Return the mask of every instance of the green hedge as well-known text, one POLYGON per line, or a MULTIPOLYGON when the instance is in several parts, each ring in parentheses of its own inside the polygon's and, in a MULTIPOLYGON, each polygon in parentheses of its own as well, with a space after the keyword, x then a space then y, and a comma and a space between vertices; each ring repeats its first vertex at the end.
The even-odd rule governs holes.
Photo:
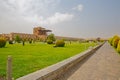
POLYGON ((120 54, 120 37, 116 35, 115 36, 109 39, 109 43, 115 48, 116 48, 116 49, 120 54))
POLYGON ((64 40, 57 40, 55 44, 57 44, 54 46, 59 47, 64 47, 65 45, 65 44, 64 40))
POLYGON ((0 48, 5 47, 6 43, 6 39, 2 37, 0 39, 0 48))
POLYGON ((110 38, 109 41, 109 42, 112 46, 112 42, 113 38, 110 38))
POLYGON ((120 40, 119 36, 114 36, 112 42, 112 46, 116 48, 117 48, 118 42, 120 40))
POLYGON ((53 44, 53 41, 49 39, 47 40, 47 44, 53 44))
POLYGON ((120 54, 120 40, 119 40, 117 48, 117 50, 120 54))

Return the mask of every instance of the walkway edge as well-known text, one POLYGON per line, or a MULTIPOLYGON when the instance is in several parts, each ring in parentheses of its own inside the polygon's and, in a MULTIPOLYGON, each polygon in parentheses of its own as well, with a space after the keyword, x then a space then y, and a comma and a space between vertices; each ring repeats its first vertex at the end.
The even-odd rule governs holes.
POLYGON ((91 54, 92 54, 101 47, 104 43, 101 44, 91 49, 88 49, 88 50, 84 52, 69 58, 65 60, 50 66, 41 70, 39 70, 35 72, 29 74, 25 76, 21 77, 15 80, 55 80, 59 77, 61 77, 59 76, 65 73, 65 72, 71 68, 82 60, 84 59, 91 54))

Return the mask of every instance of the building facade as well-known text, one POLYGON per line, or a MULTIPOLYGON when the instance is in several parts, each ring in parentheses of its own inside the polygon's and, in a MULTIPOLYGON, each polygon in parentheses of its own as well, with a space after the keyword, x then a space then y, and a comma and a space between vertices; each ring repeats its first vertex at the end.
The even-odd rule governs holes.
POLYGON ((44 28, 40 27, 37 27, 33 28, 33 34, 21 33, 15 33, 13 32, 9 34, 0 34, 0 37, 4 37, 8 40, 15 40, 15 37, 18 36, 22 39, 28 40, 32 39, 33 40, 45 40, 47 37, 47 32, 51 32, 51 30, 47 30, 44 28))

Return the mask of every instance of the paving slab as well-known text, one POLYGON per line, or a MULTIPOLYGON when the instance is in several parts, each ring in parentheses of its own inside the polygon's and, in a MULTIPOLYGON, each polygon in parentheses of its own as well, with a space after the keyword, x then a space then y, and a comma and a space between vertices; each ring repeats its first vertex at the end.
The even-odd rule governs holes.
POLYGON ((107 41, 103 46, 92 55, 87 58, 86 59, 82 61, 78 64, 72 69, 67 72, 59 79, 57 80, 120 80, 120 56, 115 50, 112 46, 111 47, 107 41))

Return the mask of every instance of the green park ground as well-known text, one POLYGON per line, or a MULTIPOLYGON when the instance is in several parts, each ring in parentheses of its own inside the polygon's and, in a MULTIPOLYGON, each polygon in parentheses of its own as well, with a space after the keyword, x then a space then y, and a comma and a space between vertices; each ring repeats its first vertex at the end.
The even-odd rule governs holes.
POLYGON ((94 46, 97 44, 93 42, 87 43, 72 42, 71 44, 68 42, 66 42, 65 47, 52 47, 55 45, 51 45, 41 42, 35 42, 37 43, 28 44, 30 43, 25 43, 25 46, 21 46, 23 45, 19 43, 13 44, 7 44, 5 48, 0 48, 0 76, 6 76, 6 69, 7 59, 8 55, 11 55, 12 57, 12 66, 13 72, 12 74, 15 79, 28 74, 32 72, 36 71, 51 65, 61 61, 75 55, 80 53, 84 51, 90 47, 90 46, 94 46))

